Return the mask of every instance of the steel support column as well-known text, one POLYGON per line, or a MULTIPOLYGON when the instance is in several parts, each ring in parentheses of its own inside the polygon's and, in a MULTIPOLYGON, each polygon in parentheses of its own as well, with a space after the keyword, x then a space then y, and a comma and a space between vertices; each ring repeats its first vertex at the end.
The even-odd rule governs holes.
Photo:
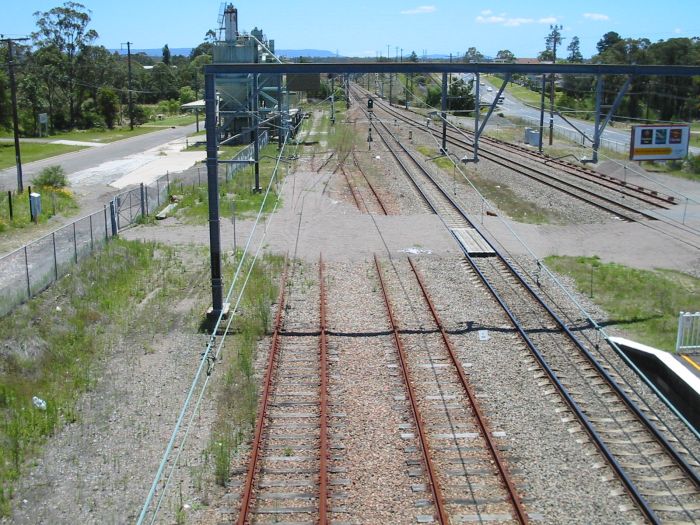
MULTIPOLYGON (((474 160, 478 162, 478 141, 485 128, 486 125, 503 93, 505 88, 511 77, 511 72, 506 73, 502 84, 495 96, 483 121, 479 126, 478 119, 475 119, 475 124, 476 128, 474 148, 474 160)), ((478 112, 480 115, 480 107, 478 112)))
POLYGON ((283 106, 282 83, 282 76, 281 74, 277 76, 277 86, 278 106, 277 110, 279 115, 278 126, 278 149, 281 150, 283 146, 284 140, 283 112, 282 111, 283 106))
POLYGON ((546 79, 546 75, 542 74, 541 95, 540 113, 539 134, 538 149, 541 154, 543 151, 543 141, 544 121, 545 101, 546 79))
POLYGON ((442 133, 441 152, 442 154, 446 154, 447 150, 446 142, 447 124, 447 81, 448 77, 446 72, 442 72, 441 104, 442 133))
POLYGON ((475 95, 474 130, 474 141, 473 150, 474 156, 473 160, 476 162, 478 159, 478 138, 480 118, 480 113, 481 105, 480 100, 481 96, 480 87, 480 76, 479 72, 474 74, 476 88, 475 95))
POLYGON ((205 121, 207 145, 207 158, 206 162, 208 182, 210 253, 212 297, 212 309, 209 316, 216 318, 223 312, 223 303, 221 257, 220 224, 219 211, 218 160, 217 146, 218 140, 217 134, 216 109, 215 75, 210 73, 205 73, 205 121))
POLYGON ((601 109, 604 79, 599 74, 596 78, 596 90, 595 111, 594 134, 592 163, 598 163, 598 151, 600 143, 600 135, 598 131, 600 126, 601 109))
POLYGON ((253 132, 254 152, 254 170, 255 182, 253 192, 261 192, 260 182, 259 167, 260 152, 259 151, 259 74, 253 74, 253 118, 254 128, 253 132))

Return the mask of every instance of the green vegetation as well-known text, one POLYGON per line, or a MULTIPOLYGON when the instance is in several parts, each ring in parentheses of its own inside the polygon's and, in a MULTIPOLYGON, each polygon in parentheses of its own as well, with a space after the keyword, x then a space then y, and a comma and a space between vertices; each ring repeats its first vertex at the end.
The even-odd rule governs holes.
POLYGON ((215 480, 219 485, 224 486, 228 479, 232 456, 241 444, 247 440, 255 424, 257 410, 259 381, 255 376, 254 364, 257 345, 268 331, 272 314, 270 306, 277 298, 279 291, 277 283, 284 263, 282 257, 266 256, 263 260, 258 262, 254 268, 244 294, 240 309, 242 315, 237 316, 233 323, 235 334, 227 339, 223 352, 223 362, 230 363, 225 373, 222 386, 218 394, 218 410, 209 447, 206 453, 205 462, 211 459, 215 480))
MULTIPOLYGON (((541 94, 526 87, 513 83, 509 83, 505 90, 505 96, 512 96, 529 105, 540 106, 541 102, 541 94)), ((548 95, 545 101, 549 100, 548 95)))
POLYGON ((66 187, 69 183, 65 172, 61 166, 54 165, 43 169, 38 176, 33 179, 32 183, 36 186, 57 189, 66 187))
MULTIPOLYGON (((222 181, 220 185, 220 216, 225 217, 231 217, 235 210, 236 216, 241 217, 258 211, 262 203, 266 189, 270 181, 276 162, 277 149, 275 145, 269 145, 261 149, 261 159, 259 168, 261 192, 254 192, 254 175, 252 166, 242 168, 229 179, 222 181)), ((183 198, 179 206, 178 214, 195 223, 204 224, 208 219, 208 195, 206 186, 182 187, 183 198)), ((276 202, 274 188, 271 197, 265 203, 264 212, 271 212, 276 202)), ((285 167, 280 163, 281 168, 277 180, 282 181, 285 167)), ((173 192, 178 191, 174 187, 173 192)))
POLYGON ((177 314, 162 306, 172 297, 179 295, 192 286, 192 275, 187 275, 181 258, 171 249, 143 243, 113 240, 96 257, 86 259, 68 276, 58 281, 52 288, 21 306, 0 320, 0 333, 4 342, 0 355, 0 501, 0 516, 8 513, 14 483, 24 470, 27 460, 37 454, 46 438, 54 434, 62 424, 75 421, 79 417, 74 405, 80 395, 93 387, 97 373, 95 361, 113 343, 115 330, 123 334, 140 322, 140 330, 168 330, 183 323, 182 318, 190 314, 177 314), (159 316, 142 316, 134 305, 142 304, 148 297, 149 307, 158 308, 159 316), (46 410, 33 406, 33 395, 46 401, 46 410))
MULTIPOLYGON (((485 198, 496 205, 501 211, 516 221, 533 224, 542 224, 559 221, 561 217, 556 211, 544 209, 533 203, 526 201, 509 187, 501 182, 496 183, 478 175, 476 171, 469 171, 468 175, 469 179, 485 198)), ((453 161, 443 156, 435 158, 432 162, 446 172, 451 174, 455 170, 453 161)), ((427 157, 432 158, 438 156, 438 151, 429 147, 419 146, 417 150, 427 157)), ((458 185, 464 185, 463 177, 459 173, 455 174, 458 185)))
MULTIPOLYGON (((37 219, 37 223, 44 223, 52 217, 59 214, 68 216, 78 211, 78 206, 72 193, 67 187, 37 186, 32 185, 32 192, 40 193, 42 200, 42 212, 37 219)), ((13 193, 12 198, 13 219, 10 219, 10 204, 7 192, 0 193, 0 234, 12 228, 23 228, 32 224, 30 216, 29 198, 28 191, 18 195, 13 193)))
MULTIPOLYGON (((22 142, 21 147, 21 158, 23 164, 44 159, 50 157, 80 150, 85 148, 80 146, 70 146, 55 144, 31 143, 22 142)), ((13 142, 2 141, 0 144, 0 169, 10 168, 16 165, 14 146, 13 142)))
POLYGON ((668 270, 658 270, 652 271, 635 269, 614 263, 602 263, 598 257, 572 257, 550 256, 544 260, 550 268, 559 273, 572 276, 580 293, 588 295, 608 313, 610 323, 618 326, 631 334, 632 338, 651 346, 669 351, 675 348, 678 315, 680 311, 696 311, 700 302, 700 279, 679 272, 668 270))

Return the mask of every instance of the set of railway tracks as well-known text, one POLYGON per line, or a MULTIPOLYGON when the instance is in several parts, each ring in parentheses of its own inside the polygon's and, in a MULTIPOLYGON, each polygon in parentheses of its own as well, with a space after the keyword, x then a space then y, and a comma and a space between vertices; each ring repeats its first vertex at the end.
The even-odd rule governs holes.
MULTIPOLYGON (((661 423, 658 428, 644 413, 639 400, 629 395, 581 343, 525 281, 511 264, 495 250, 493 257, 472 257, 465 248, 468 271, 477 275, 508 315, 549 379, 569 406, 571 414, 579 421, 646 518, 653 523, 670 522, 694 522, 700 518, 700 507, 698 503, 698 459, 661 423)), ((381 121, 375 122, 375 128, 382 141, 411 180, 421 196, 440 217, 453 234, 460 229, 478 229, 449 195, 381 121)))

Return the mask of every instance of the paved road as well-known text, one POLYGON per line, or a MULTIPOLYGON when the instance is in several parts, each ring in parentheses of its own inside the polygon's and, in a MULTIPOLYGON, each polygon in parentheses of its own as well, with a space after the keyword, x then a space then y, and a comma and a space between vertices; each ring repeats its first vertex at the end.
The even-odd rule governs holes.
MULTIPOLYGON (((23 181, 25 186, 29 185, 32 178, 44 167, 60 164, 68 175, 97 167, 108 162, 118 161, 127 157, 167 143, 176 139, 182 138, 194 132, 196 126, 194 124, 186 126, 166 129, 114 142, 99 148, 90 148, 26 164, 23 164, 23 181)), ((13 167, 0 171, 0 190, 14 190, 17 186, 17 169, 13 167)), ((131 170, 136 169, 132 165, 131 170)))
MULTIPOLYGON (((522 118, 526 120, 531 119, 538 125, 540 116, 540 110, 526 105, 519 100, 507 93, 500 108, 504 113, 515 117, 522 118)), ((612 142, 622 152, 629 150, 630 131, 615 130, 609 123, 602 135, 602 138, 612 142)), ((482 79, 481 94, 480 92, 482 102, 492 102, 500 86, 500 82, 491 82, 482 79), (489 86, 493 91, 488 91, 489 86)), ((567 117, 576 127, 592 139, 594 134, 594 127, 593 122, 567 117)), ((574 130, 572 126, 563 119, 554 115, 554 125, 570 130, 574 130)), ((549 125, 548 98, 546 102, 544 125, 547 129, 549 125)), ((689 147, 690 154, 696 155, 700 154, 700 147, 689 147)), ((471 74, 465 74, 465 81, 471 80, 471 74)))

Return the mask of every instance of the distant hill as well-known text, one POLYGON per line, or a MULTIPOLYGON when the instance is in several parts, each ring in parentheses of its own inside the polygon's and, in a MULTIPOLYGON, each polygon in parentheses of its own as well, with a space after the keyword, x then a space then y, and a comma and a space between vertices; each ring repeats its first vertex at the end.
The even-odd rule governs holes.
MULTIPOLYGON (((275 53, 279 56, 283 56, 292 58, 301 56, 319 58, 331 58, 337 55, 331 51, 312 49, 286 50, 277 49, 275 53)), ((151 57, 157 58, 162 56, 162 48, 157 49, 131 49, 132 54, 143 53, 151 57)), ((183 55, 188 57, 192 49, 193 48, 170 48, 171 56, 183 55)), ((127 49, 113 49, 112 52, 117 52, 123 55, 127 54, 127 49)))
POLYGON ((289 50, 285 50, 279 49, 275 51, 278 56, 283 56, 291 58, 301 56, 308 57, 325 58, 329 58, 336 57, 336 53, 325 50, 309 49, 289 50))

